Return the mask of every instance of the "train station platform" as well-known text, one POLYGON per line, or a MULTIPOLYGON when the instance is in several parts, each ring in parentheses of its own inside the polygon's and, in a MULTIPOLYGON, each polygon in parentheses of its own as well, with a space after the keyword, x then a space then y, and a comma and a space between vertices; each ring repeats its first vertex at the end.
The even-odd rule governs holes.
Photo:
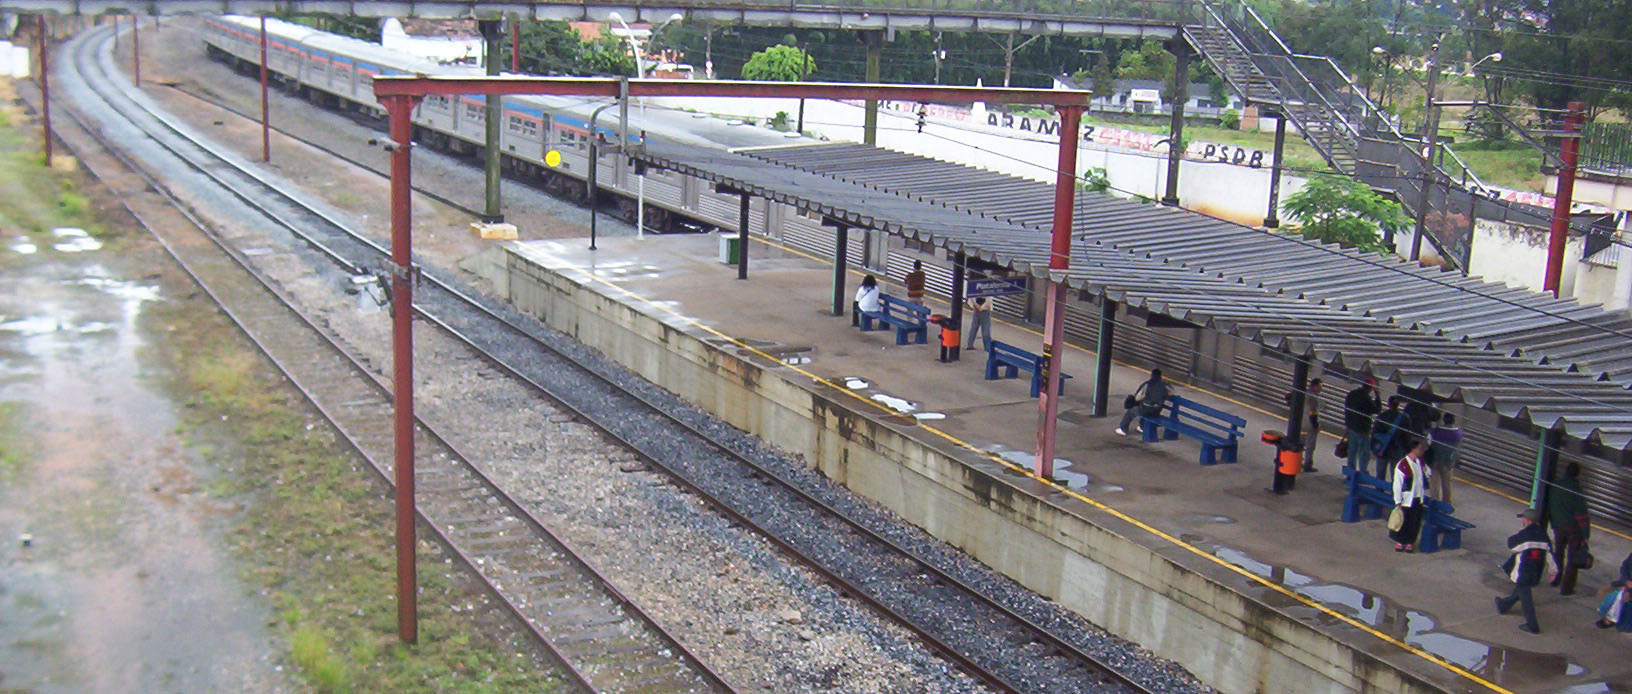
MULTIPOLYGON (((1473 481, 1460 481, 1454 494, 1458 516, 1478 526, 1464 533, 1462 547, 1429 554, 1396 554, 1380 519, 1341 523, 1344 485, 1328 423, 1315 464, 1285 497, 1270 493, 1272 448, 1257 441, 1260 430, 1285 428, 1285 417, 1179 381, 1176 393, 1246 419, 1238 464, 1198 465, 1199 443, 1189 438, 1151 443, 1114 433, 1122 397, 1147 376, 1146 370, 1121 363, 1113 370, 1111 417, 1090 416, 1094 354, 1073 345, 1064 354, 1064 372, 1071 375, 1060 406, 1055 484, 1029 476, 1038 411, 1025 380, 983 380, 985 353, 976 348, 954 363, 939 363, 933 325, 928 345, 896 345, 892 331, 861 332, 832 313, 832 265, 826 260, 755 237, 747 281, 717 259, 715 236, 603 237, 593 253, 578 239, 512 243, 467 262, 519 306, 731 421, 809 460, 823 471, 1021 582, 1181 665, 1223 691, 1400 691, 1599 692, 1632 689, 1632 637, 1593 627, 1598 594, 1632 547, 1632 537, 1611 528, 1597 529, 1591 543, 1599 565, 1582 575, 1577 595, 1566 598, 1544 585, 1536 589, 1542 634, 1524 633, 1516 612, 1497 616, 1491 599, 1512 589, 1498 568, 1525 502, 1473 481), (750 397, 806 402, 772 390, 807 389, 815 406, 756 407, 750 397), (843 447, 865 438, 883 461, 867 469, 843 447), (805 425, 800 416, 816 420, 815 434, 780 435, 805 425), (936 455, 955 462, 962 472, 924 462, 936 455), (695 337, 695 346, 683 346, 675 333, 695 337), (913 485, 940 486, 919 495, 913 485)), ((994 320, 996 339, 1038 352, 1042 338, 1035 327, 994 320)), ((948 306, 931 296, 930 309, 943 314, 948 306)), ((1332 387, 1323 397, 1341 401, 1343 391, 1332 387)))

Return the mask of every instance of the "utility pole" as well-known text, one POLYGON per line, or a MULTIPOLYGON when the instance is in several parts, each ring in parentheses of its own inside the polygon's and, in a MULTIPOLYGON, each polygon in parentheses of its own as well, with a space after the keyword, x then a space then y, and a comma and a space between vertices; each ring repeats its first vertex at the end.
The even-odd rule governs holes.
MULTIPOLYGON (((881 53, 884 36, 882 30, 869 30, 861 32, 866 49, 865 81, 870 84, 879 83, 881 72, 881 53)), ((878 99, 866 99, 864 103, 864 130, 863 134, 864 144, 871 146, 877 146, 878 99)))
MULTIPOLYGON (((503 222, 501 207, 501 166, 500 135, 502 111, 501 96, 489 93, 485 98, 484 168, 486 189, 484 213, 481 220, 485 223, 494 224, 503 222)), ((496 20, 481 20, 478 25, 484 42, 483 60, 486 74, 492 76, 500 74, 499 52, 501 45, 500 23, 496 20)))
POLYGON ((1435 152, 1439 118, 1435 95, 1438 74, 1437 59, 1439 44, 1437 40, 1430 48, 1427 59, 1425 114, 1422 138, 1423 142, 1420 196, 1410 254, 1410 260, 1419 260, 1423 237, 1426 232, 1426 221, 1431 199, 1431 190, 1437 170, 1435 152))
POLYGON ((942 48, 942 32, 937 32, 935 38, 936 43, 935 48, 932 52, 932 56, 934 60, 934 76, 933 83, 939 86, 940 82, 941 63, 945 56, 945 52, 942 48))
POLYGON ((1559 296, 1564 252, 1567 244, 1573 191, 1585 105, 1581 102, 1570 102, 1561 141, 1561 165, 1558 172, 1543 291, 1551 291, 1555 298, 1559 296))

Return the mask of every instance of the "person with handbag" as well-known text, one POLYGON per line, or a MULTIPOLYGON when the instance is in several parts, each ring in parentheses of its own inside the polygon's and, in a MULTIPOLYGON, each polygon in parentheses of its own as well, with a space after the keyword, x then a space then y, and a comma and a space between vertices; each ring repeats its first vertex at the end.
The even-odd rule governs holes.
POLYGON ((1423 464, 1422 456, 1427 449, 1427 443, 1420 438, 1413 441, 1409 450, 1394 466, 1392 477, 1393 496, 1396 506, 1389 519, 1390 537, 1395 541, 1395 552, 1415 553, 1415 545, 1419 534, 1426 505, 1428 468, 1423 464))
POLYGON ((1579 483, 1580 465, 1574 461, 1565 466, 1562 477, 1554 482, 1547 496, 1546 505, 1548 519, 1553 531, 1553 546, 1554 560, 1560 567, 1559 575, 1551 582, 1552 586, 1560 588, 1560 593, 1567 596, 1574 594, 1579 568, 1590 568, 1587 541, 1591 531, 1587 505, 1579 483))
POLYGON ((1540 509, 1528 508, 1517 515, 1524 520, 1522 530, 1508 538, 1509 556, 1502 566, 1504 571, 1514 583, 1514 590, 1509 596, 1495 598, 1495 606, 1499 614, 1506 614, 1516 602, 1521 604, 1525 620, 1519 629, 1537 635, 1539 631, 1531 589, 1545 578, 1550 578, 1555 571, 1546 532, 1539 523, 1543 517, 1540 509))
POLYGON ((1163 378, 1161 369, 1152 369, 1150 377, 1137 388, 1134 394, 1128 396, 1124 403, 1126 410, 1115 432, 1126 437, 1128 428, 1137 416, 1155 416, 1160 414, 1163 405, 1169 394, 1169 389, 1163 378))
POLYGON ((1616 628, 1623 633, 1632 633, 1632 609, 1627 609, 1628 603, 1632 601, 1632 553, 1620 565, 1618 578, 1610 584, 1598 608, 1599 619, 1594 624, 1600 629, 1616 628))

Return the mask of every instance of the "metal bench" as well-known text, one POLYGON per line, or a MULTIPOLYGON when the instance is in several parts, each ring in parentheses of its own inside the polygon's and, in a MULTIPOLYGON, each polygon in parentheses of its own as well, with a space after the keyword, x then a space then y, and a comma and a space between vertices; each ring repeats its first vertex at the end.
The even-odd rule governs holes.
POLYGON ((1200 441, 1202 445, 1199 459, 1200 465, 1213 465, 1219 463, 1235 463, 1238 459, 1238 440, 1246 423, 1244 418, 1177 396, 1169 396, 1163 403, 1161 412, 1155 415, 1141 415, 1142 441, 1155 442, 1160 438, 1166 440, 1174 440, 1183 435, 1200 441))
MULTIPOLYGON (((993 380, 1004 378, 1017 378, 1019 371, 1024 370, 1031 374, 1030 396, 1034 398, 1039 397, 1046 375, 1046 365, 1043 360, 1042 356, 993 339, 989 350, 985 368, 985 380, 993 380)), ((1065 381, 1072 377, 1062 372, 1059 384, 1059 394, 1063 394, 1065 381)))
POLYGON ((896 345, 908 345, 909 336, 915 344, 927 344, 929 308, 888 295, 880 294, 880 310, 875 312, 864 311, 860 312, 860 330, 865 331, 875 330, 874 322, 879 323, 878 330, 890 325, 896 330, 896 345))
POLYGON ((1347 523, 1357 522, 1363 518, 1375 519, 1381 518, 1386 511, 1394 506, 1392 487, 1385 481, 1354 468, 1344 467, 1343 472, 1348 493, 1345 499, 1341 520, 1347 523))
POLYGON ((1461 531, 1476 528, 1474 524, 1454 517, 1454 508, 1450 503, 1435 499, 1428 499, 1424 515, 1422 532, 1417 547, 1419 552, 1430 553, 1443 549, 1457 549, 1461 547, 1461 531))

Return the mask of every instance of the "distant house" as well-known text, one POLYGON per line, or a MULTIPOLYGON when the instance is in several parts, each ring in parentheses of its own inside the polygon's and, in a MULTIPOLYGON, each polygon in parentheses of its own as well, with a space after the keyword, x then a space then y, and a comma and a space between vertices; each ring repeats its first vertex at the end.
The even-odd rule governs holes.
POLYGON ((460 63, 480 66, 483 50, 483 42, 475 20, 436 20, 387 18, 383 21, 381 41, 382 46, 446 64, 460 63))
MULTIPOLYGON (((1163 95, 1165 82, 1156 80, 1119 80, 1114 80, 1115 89, 1112 94, 1095 94, 1090 101, 1090 111, 1102 112, 1153 114, 1171 114, 1171 105, 1165 102, 1163 95)), ((1241 112, 1243 104, 1238 95, 1227 91, 1227 102, 1215 103, 1212 99, 1210 86, 1205 82, 1188 84, 1185 114, 1217 117, 1229 108, 1241 112)), ((1093 84, 1091 79, 1078 80, 1068 75, 1061 75, 1054 78, 1053 89, 1073 89, 1092 90, 1093 84)))

